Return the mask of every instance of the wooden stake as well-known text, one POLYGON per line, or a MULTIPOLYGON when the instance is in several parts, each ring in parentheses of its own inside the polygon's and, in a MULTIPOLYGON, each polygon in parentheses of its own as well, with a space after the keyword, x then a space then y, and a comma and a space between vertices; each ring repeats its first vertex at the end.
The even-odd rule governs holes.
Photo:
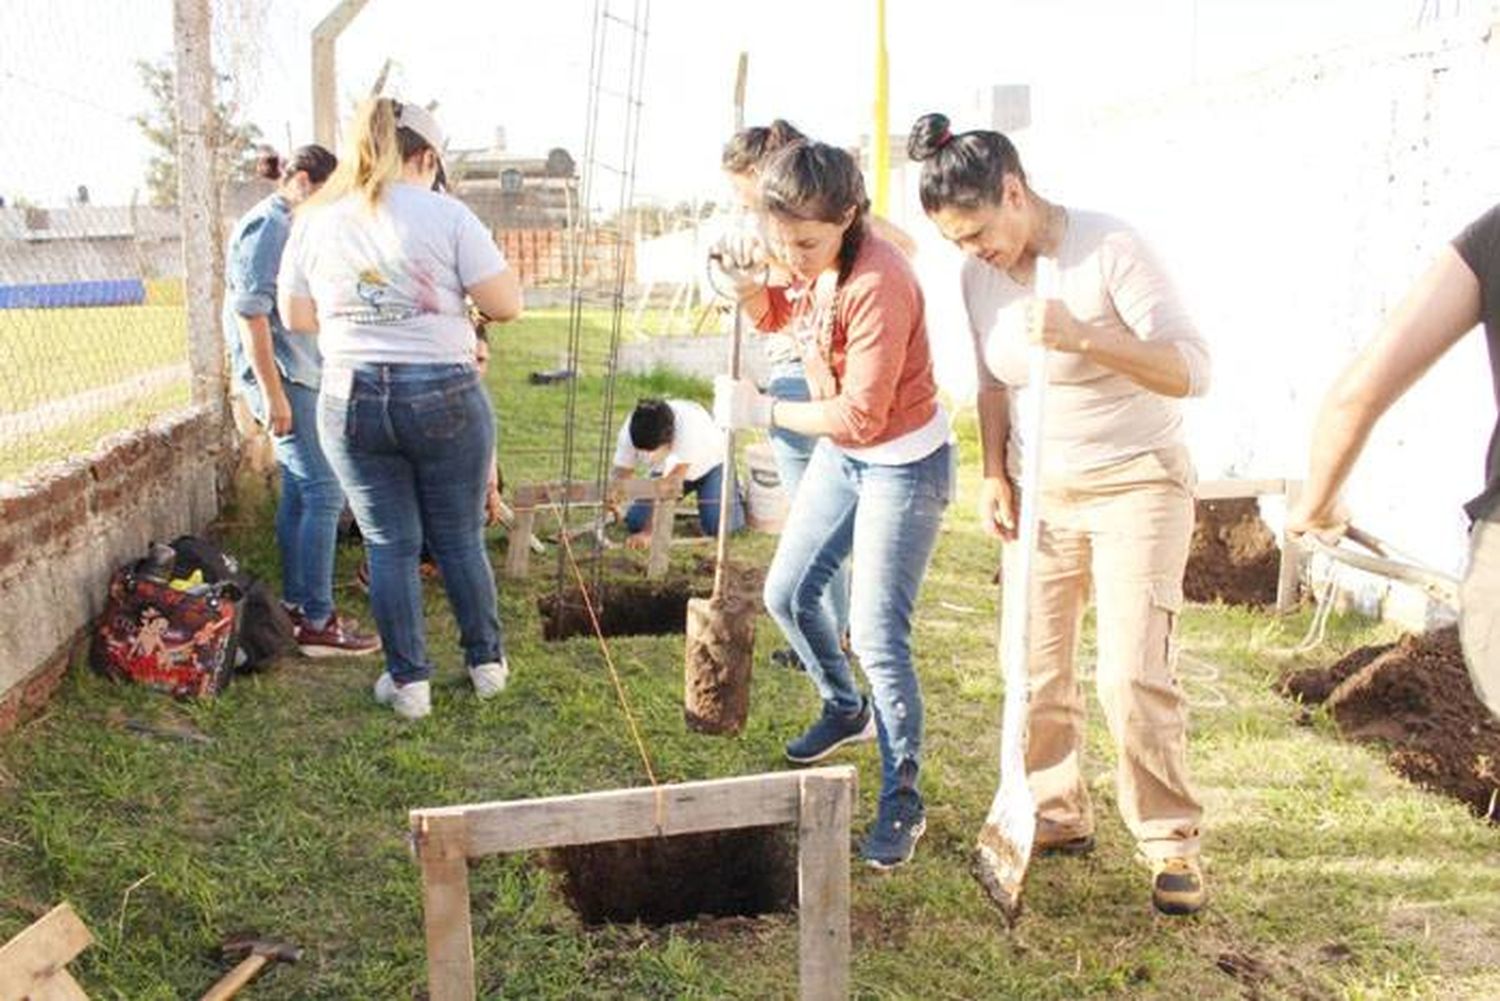
POLYGON ((467 824, 464 814, 439 814, 422 819, 417 836, 417 853, 422 866, 425 927, 428 956, 430 1001, 474 1001, 475 985, 467 854, 467 824))
POLYGON ((851 942, 849 919, 850 874, 848 833, 852 807, 853 781, 806 773, 801 779, 798 829, 799 943, 799 972, 802 1001, 832 1001, 847 998, 849 989, 848 977, 851 942))

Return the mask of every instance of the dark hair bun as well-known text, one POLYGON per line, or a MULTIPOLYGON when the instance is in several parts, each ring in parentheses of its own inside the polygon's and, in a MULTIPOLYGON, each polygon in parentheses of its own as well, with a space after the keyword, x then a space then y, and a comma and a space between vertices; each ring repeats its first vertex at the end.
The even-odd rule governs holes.
POLYGON ((802 132, 786 120, 777 118, 767 128, 766 143, 766 152, 772 152, 792 143, 806 138, 802 132))
POLYGON ((909 158, 913 161, 923 161, 931 159, 953 139, 949 118, 940 113, 929 113, 919 118, 913 126, 909 134, 907 150, 909 158))
POLYGON ((258 154, 255 164, 255 172, 257 176, 272 181, 280 180, 282 176, 282 161, 280 155, 274 150, 268 148, 263 150, 258 154))

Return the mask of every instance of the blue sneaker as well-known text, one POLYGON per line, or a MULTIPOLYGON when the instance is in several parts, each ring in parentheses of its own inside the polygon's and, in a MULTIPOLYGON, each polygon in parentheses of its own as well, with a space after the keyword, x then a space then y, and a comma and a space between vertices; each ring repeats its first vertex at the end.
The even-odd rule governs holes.
POLYGON ((901 787, 880 798, 877 817, 869 829, 861 849, 861 858, 874 868, 882 871, 893 869, 909 861, 913 856, 916 845, 926 828, 925 810, 920 794, 910 787, 901 787))
POLYGON ((845 715, 826 702, 822 714, 801 736, 785 745, 785 756, 792 762, 798 764, 811 764, 823 760, 843 746, 854 743, 872 741, 876 735, 876 726, 869 700, 865 698, 858 713, 845 715))

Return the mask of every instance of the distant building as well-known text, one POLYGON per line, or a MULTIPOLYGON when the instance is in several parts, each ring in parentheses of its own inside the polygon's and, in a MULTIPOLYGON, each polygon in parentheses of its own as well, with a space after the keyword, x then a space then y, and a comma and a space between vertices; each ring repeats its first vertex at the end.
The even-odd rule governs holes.
POLYGON ((448 170, 455 195, 467 204, 493 230, 563 230, 570 225, 577 195, 577 168, 572 156, 565 149, 555 148, 543 156, 526 156, 510 152, 506 147, 504 129, 497 129, 494 145, 485 149, 450 149, 447 154, 448 170))

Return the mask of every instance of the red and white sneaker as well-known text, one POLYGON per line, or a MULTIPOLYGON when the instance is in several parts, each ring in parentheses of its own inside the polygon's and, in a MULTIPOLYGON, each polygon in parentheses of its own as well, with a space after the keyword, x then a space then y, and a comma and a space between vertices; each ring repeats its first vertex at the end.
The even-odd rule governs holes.
POLYGON ((294 618, 294 636, 303 655, 308 657, 357 656, 372 654, 381 651, 382 645, 378 635, 359 632, 356 620, 341 617, 336 611, 322 627, 313 627, 305 617, 294 618))

